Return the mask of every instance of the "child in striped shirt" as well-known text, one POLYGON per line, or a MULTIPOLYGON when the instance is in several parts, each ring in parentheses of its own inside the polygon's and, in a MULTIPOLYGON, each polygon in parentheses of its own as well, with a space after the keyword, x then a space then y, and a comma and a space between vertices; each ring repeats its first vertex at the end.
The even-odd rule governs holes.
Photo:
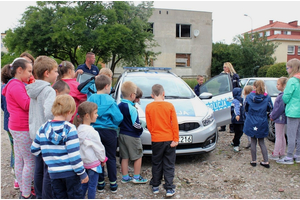
POLYGON ((31 147, 31 152, 37 157, 41 152, 43 159, 48 166, 48 170, 51 181, 53 197, 57 199, 78 199, 82 198, 82 192, 81 183, 87 183, 89 179, 85 170, 80 154, 80 145, 75 125, 71 124, 70 121, 76 109, 76 105, 74 100, 70 95, 64 94, 56 97, 51 110, 54 116, 54 120, 49 120, 39 128, 31 147))

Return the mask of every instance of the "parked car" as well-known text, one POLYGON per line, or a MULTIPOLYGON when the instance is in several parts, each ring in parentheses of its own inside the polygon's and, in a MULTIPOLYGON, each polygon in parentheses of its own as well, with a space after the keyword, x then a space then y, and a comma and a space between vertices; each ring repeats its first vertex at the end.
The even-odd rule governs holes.
MULTIPOLYGON (((171 102, 174 106, 177 114, 179 130, 179 144, 176 149, 176 154, 179 155, 196 154, 209 152, 215 149, 216 147, 218 136, 217 124, 213 110, 205 105, 204 100, 207 101, 212 100, 212 94, 205 92, 199 97, 195 95, 194 91, 179 77, 175 73, 170 72, 171 68, 136 67, 124 67, 125 71, 120 75, 114 87, 115 92, 112 96, 118 104, 121 100, 121 86, 124 81, 133 81, 142 90, 143 94, 137 107, 141 123, 146 124, 145 113, 145 109, 148 104, 153 101, 151 96, 152 86, 155 84, 160 84, 164 87, 165 93, 165 101, 171 102)), ((141 136, 145 156, 146 155, 152 155, 151 146, 151 136, 146 126, 141 136)))
MULTIPOLYGON (((242 88, 243 87, 247 85, 253 85, 253 83, 257 80, 263 80, 265 84, 265 88, 266 92, 271 98, 274 105, 275 100, 278 95, 280 91, 278 91, 276 87, 278 78, 262 77, 253 77, 249 78, 245 78, 241 79, 242 88)), ((268 137, 267 137, 270 141, 275 142, 275 123, 269 119, 269 132, 268 137)))

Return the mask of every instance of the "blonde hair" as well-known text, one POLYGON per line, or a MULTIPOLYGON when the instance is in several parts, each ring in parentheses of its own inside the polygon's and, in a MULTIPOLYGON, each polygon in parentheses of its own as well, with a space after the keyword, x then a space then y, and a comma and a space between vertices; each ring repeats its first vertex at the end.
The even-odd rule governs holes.
POLYGON ((300 60, 295 58, 291 59, 286 63, 287 68, 288 67, 291 67, 291 71, 292 70, 290 74, 289 73, 289 77, 293 77, 295 74, 300 72, 300 60))
POLYGON ((222 65, 225 66, 229 69, 231 75, 235 74, 236 72, 233 67, 233 66, 230 62, 226 62, 222 65))
POLYGON ((256 94, 264 94, 265 92, 265 86, 264 81, 260 80, 256 80, 253 84, 256 88, 256 94))
POLYGON ((57 79, 60 80, 63 78, 64 74, 67 74, 69 70, 75 70, 75 68, 73 64, 71 62, 67 61, 63 61, 61 62, 63 63, 59 64, 58 71, 59 75, 57 79))
POLYGON ((253 91, 253 87, 250 85, 246 85, 244 88, 244 95, 246 96, 252 92, 253 91))
POLYGON ((106 75, 110 77, 111 79, 113 75, 112 71, 108 68, 101 68, 100 72, 99 70, 99 75, 106 75))
POLYGON ((152 95, 157 96, 162 95, 164 91, 164 90, 163 86, 159 84, 156 84, 152 86, 152 95))
POLYGON ((286 77, 280 77, 278 80, 281 84, 283 86, 283 90, 284 89, 288 80, 288 78, 286 77))
POLYGON ((55 100, 52 107, 51 111, 54 116, 65 116, 69 114, 74 114, 76 110, 76 106, 75 101, 72 96, 71 96, 67 94, 62 94, 64 95, 58 95, 55 100))
POLYGON ((78 106, 78 109, 77 114, 74 118, 73 121, 76 127, 78 127, 81 123, 82 125, 84 117, 87 113, 88 114, 91 116, 94 111, 98 109, 98 107, 96 103, 86 101, 82 103, 78 106))
POLYGON ((111 80, 108 76, 104 75, 98 75, 100 76, 96 76, 95 80, 95 84, 97 91, 103 90, 104 89, 106 85, 110 85, 111 84, 111 80))
POLYGON ((123 97, 123 98, 127 98, 133 93, 137 94, 136 93, 137 91, 137 87, 133 82, 129 81, 127 81, 123 83, 121 87, 121 93, 123 97))
POLYGON ((34 74, 35 78, 42 80, 44 79, 44 72, 47 71, 49 72, 53 70, 53 69, 58 67, 58 66, 57 62, 53 59, 47 56, 38 56, 34 62, 33 69, 34 74))

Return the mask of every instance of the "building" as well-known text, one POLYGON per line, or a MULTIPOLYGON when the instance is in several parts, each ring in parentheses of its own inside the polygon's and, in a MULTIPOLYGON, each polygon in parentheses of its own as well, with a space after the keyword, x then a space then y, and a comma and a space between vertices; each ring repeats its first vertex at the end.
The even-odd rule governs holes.
POLYGON ((1 33, 1 52, 3 52, 7 53, 8 51, 6 47, 4 46, 3 39, 6 35, 6 33, 1 33))
POLYGON ((288 23, 280 22, 279 21, 273 22, 273 20, 270 20, 268 24, 259 28, 253 30, 252 32, 255 33, 258 32, 262 37, 263 35, 267 36, 267 40, 273 42, 278 42, 279 44, 273 56, 276 57, 276 63, 282 62, 286 62, 291 59, 294 58, 300 59, 300 27, 297 20, 288 23))
MULTIPOLYGON (((154 52, 161 52, 153 62, 153 67, 163 67, 172 68, 172 72, 173 72, 180 76, 187 77, 192 77, 201 74, 210 77, 211 62, 212 56, 212 13, 210 12, 177 10, 171 9, 163 9, 155 8, 152 15, 149 19, 148 22, 152 25, 153 29, 154 38, 160 46, 152 48, 154 52)), ((124 71, 120 68, 116 68, 115 72, 124 71)))

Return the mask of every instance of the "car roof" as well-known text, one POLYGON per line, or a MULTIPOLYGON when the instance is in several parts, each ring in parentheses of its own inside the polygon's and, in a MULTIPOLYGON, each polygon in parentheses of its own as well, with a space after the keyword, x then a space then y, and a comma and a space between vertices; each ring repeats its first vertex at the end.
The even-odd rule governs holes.
POLYGON ((241 80, 250 79, 266 80, 276 80, 279 78, 273 77, 250 77, 246 78, 242 78, 241 80))
POLYGON ((162 71, 126 71, 121 74, 124 76, 157 76, 159 73, 159 76, 173 76, 177 77, 178 76, 170 72, 162 71))

